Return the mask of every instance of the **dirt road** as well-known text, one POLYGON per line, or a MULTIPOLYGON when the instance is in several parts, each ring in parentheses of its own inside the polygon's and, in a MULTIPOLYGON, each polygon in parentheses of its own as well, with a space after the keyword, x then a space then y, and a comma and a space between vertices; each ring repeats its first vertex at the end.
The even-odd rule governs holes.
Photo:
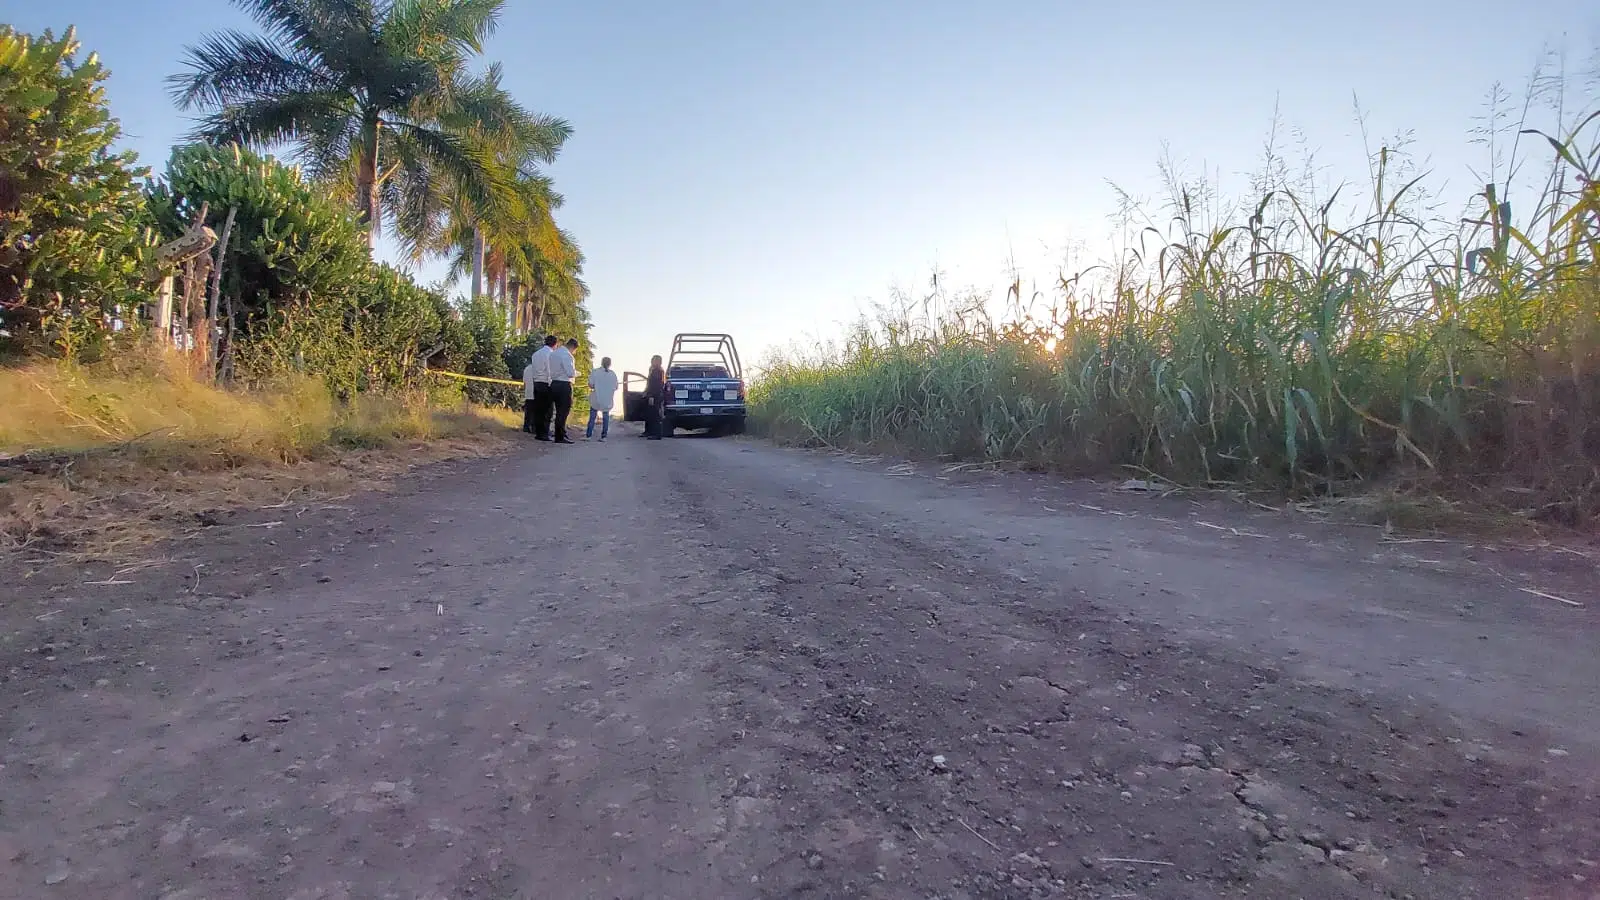
POLYGON ((238 512, 145 569, 76 571, 6 562, 0 894, 28 898, 1087 898, 1600 897, 1600 654, 1593 651, 1600 597, 1594 563, 1573 554, 1564 568, 1443 544, 1381 542, 1378 531, 1315 526, 1296 516, 1019 476, 982 476, 775 449, 741 439, 646 442, 627 435, 576 447, 530 446, 504 458, 435 468, 395 495, 238 512))

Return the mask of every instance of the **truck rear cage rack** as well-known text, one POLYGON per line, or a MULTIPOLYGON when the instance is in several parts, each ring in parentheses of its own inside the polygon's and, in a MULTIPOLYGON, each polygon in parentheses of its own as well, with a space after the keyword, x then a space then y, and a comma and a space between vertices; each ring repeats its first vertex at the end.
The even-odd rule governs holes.
POLYGON ((728 368, 728 377, 732 379, 742 379, 742 365, 731 335, 712 333, 682 333, 675 336, 667 367, 669 371, 675 365, 708 365, 719 362, 728 368))

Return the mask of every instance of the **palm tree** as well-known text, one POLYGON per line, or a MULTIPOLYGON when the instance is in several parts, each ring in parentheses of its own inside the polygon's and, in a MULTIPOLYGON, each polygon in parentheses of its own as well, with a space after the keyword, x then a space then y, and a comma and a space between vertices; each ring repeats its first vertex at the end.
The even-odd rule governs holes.
POLYGON ((566 231, 558 231, 560 243, 556 252, 551 253, 540 250, 532 257, 525 281, 519 312, 527 328, 538 329, 553 321, 571 321, 588 324, 584 303, 590 291, 581 276, 584 258, 575 240, 566 231))
POLYGON ((517 178, 511 195, 515 203, 491 205, 475 203, 461 193, 452 194, 449 206, 429 218, 438 222, 438 228, 424 241, 413 243, 413 258, 420 258, 431 253, 442 253, 450 257, 452 278, 470 273, 472 278, 472 297, 482 293, 484 275, 489 276, 490 293, 509 276, 526 274, 533 256, 540 253, 561 254, 561 237, 553 219, 553 211, 563 199, 551 190, 548 178, 536 175, 517 178))
POLYGON ((499 71, 473 77, 467 68, 495 27, 505 0, 232 0, 260 24, 260 36, 231 31, 211 35, 187 53, 187 71, 168 79, 179 108, 204 112, 195 135, 204 140, 241 143, 263 149, 289 144, 311 174, 347 191, 375 246, 385 213, 400 218, 406 205, 432 209, 445 183, 484 207, 516 204, 511 174, 497 159, 501 147, 515 139, 551 159, 570 129, 561 119, 528 113, 499 88, 499 71))
POLYGON ((469 185, 454 182, 445 172, 433 190, 410 191, 399 222, 403 242, 415 260, 433 251, 459 251, 464 238, 463 229, 471 230, 472 296, 480 294, 490 258, 498 261, 498 281, 505 281, 506 256, 519 257, 519 244, 529 241, 554 253, 559 244, 551 212, 563 202, 539 167, 553 160, 571 132, 565 123, 534 118, 491 118, 490 113, 513 106, 500 84, 501 68, 496 64, 464 86, 461 94, 472 101, 461 105, 462 112, 444 122, 476 143, 491 151, 511 189, 488 196, 469 185))
POLYGON ((561 196, 550 191, 548 178, 523 178, 517 183, 525 204, 503 216, 487 217, 464 205, 454 210, 433 250, 446 255, 451 279, 472 275, 472 297, 484 293, 481 279, 487 275, 488 294, 507 304, 508 320, 521 329, 538 326, 543 309, 551 303, 573 306, 588 294, 580 279, 583 257, 573 237, 555 224, 552 212, 561 204, 561 196), (516 298, 508 288, 513 282, 518 286, 516 298))

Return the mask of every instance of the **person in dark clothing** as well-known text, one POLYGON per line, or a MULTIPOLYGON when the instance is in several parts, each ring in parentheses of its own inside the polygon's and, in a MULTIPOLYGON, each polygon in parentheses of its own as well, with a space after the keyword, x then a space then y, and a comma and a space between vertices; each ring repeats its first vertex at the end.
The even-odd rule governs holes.
POLYGON ((568 435, 567 423, 573 404, 573 384, 576 374, 574 352, 579 346, 577 339, 573 338, 552 352, 550 364, 551 378, 551 394, 554 406, 553 442, 567 444, 574 443, 568 435))
POLYGON ((524 373, 525 395, 525 429, 531 432, 537 440, 548 441, 553 403, 551 384, 551 357, 558 340, 553 334, 545 338, 544 345, 534 353, 524 373))
POLYGON ((665 374, 661 355, 652 356, 645 389, 646 414, 645 425, 645 435, 647 439, 658 440, 662 439, 663 423, 663 407, 665 399, 665 374))

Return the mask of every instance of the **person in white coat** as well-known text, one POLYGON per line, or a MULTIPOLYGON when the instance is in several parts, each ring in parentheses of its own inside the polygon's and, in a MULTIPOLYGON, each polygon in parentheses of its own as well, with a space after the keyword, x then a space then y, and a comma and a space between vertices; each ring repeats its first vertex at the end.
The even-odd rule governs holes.
POLYGON ((586 439, 593 439, 597 417, 601 422, 600 441, 605 441, 608 434, 610 417, 619 383, 617 374, 611 369, 611 357, 604 357, 601 361, 601 366, 590 373, 588 380, 590 412, 586 430, 586 439))

